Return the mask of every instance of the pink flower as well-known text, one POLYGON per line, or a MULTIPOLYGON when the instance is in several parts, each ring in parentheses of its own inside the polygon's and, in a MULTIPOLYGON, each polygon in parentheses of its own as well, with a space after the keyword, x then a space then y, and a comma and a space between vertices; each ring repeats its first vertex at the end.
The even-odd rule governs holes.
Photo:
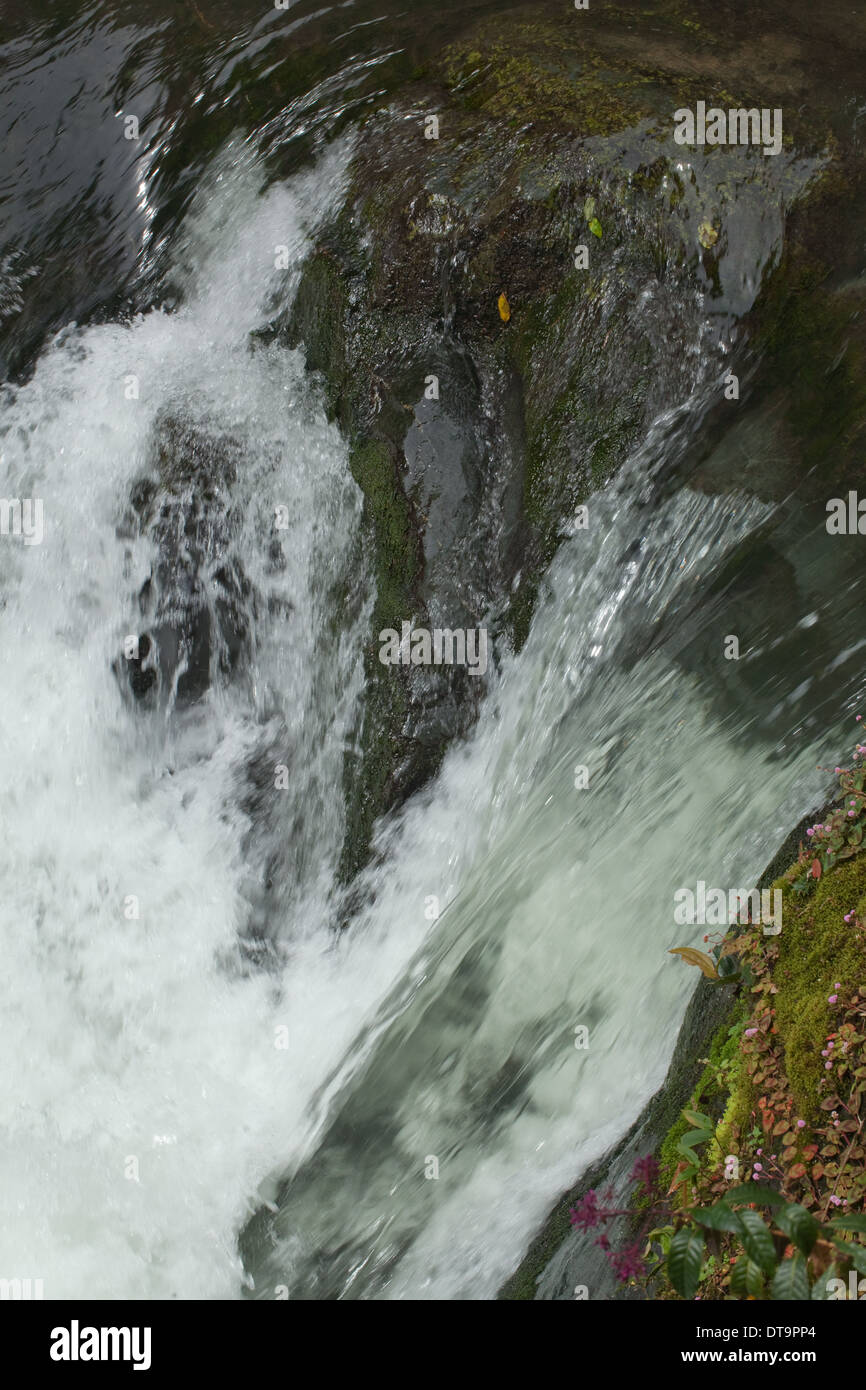
POLYGON ((636 1160, 631 1173, 631 1180, 639 1183, 647 1192, 651 1192, 657 1180, 659 1172, 659 1165, 656 1159, 651 1154, 636 1160))
POLYGON ((638 1277, 644 1273, 645 1266, 641 1257, 640 1243, 635 1244, 618 1253, 610 1252, 609 1259, 614 1271, 619 1282, 626 1283, 630 1277, 638 1277))
POLYGON ((603 1217, 602 1213, 599 1209, 596 1191, 591 1188, 569 1213, 571 1224, 579 1230, 584 1231, 591 1229, 599 1225, 603 1217))
POLYGON ((832 1063, 829 1059, 825 1064, 825 1070, 828 1070, 832 1068, 832 1063))
POLYGON ((764 1169, 760 1162, 756 1162, 753 1166, 756 1173, 760 1172, 764 1169))
POLYGON ((796 1123, 797 1124, 797 1128, 801 1128, 805 1127, 805 1123, 802 1119, 798 1119, 796 1123))
MULTIPOLYGON (((828 997, 828 1003, 833 1004, 837 1002, 838 997, 835 993, 828 997)), ((834 1044, 830 1043, 831 1047, 834 1044)))
POLYGON ((748 1038, 753 1036, 757 1033, 758 1029, 756 1028, 751 1028, 745 1030, 744 1036, 748 1038))

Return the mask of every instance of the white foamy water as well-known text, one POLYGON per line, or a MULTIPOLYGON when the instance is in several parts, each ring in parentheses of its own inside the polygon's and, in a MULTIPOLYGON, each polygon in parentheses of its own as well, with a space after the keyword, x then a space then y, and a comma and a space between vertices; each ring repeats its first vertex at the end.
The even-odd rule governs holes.
POLYGON ((768 514, 760 503, 682 493, 643 518, 631 502, 611 495, 592 504, 593 526, 566 543, 552 568, 552 591, 519 658, 508 662, 469 744, 451 751, 436 785, 382 839, 389 869, 375 872, 376 901, 352 933, 417 935, 432 894, 443 908, 436 930, 324 1095, 320 1113, 329 1114, 310 1169, 299 1165, 281 1199, 275 1252, 262 1245, 252 1261, 258 1297, 269 1298, 281 1282, 297 1297, 492 1298, 563 1188, 623 1134, 664 1076, 695 976, 667 951, 700 940, 701 931, 673 925, 673 889, 698 881, 752 886, 790 826, 823 785, 810 740, 779 760, 771 741, 744 738, 747 712, 725 727, 705 682, 670 659, 661 640, 627 670, 623 662, 657 621, 667 620, 669 637, 686 618, 696 581, 768 514), (624 545, 643 529, 641 558, 623 559, 624 545), (577 764, 590 768, 589 788, 574 787, 577 764), (589 1048, 575 1048, 575 1027, 589 1028, 589 1048))
MULTIPOLYGON (((361 508, 341 441, 310 395, 299 354, 249 346, 249 331, 265 322, 274 295, 290 292, 312 226, 339 192, 345 153, 332 155, 320 177, 260 195, 255 162, 234 149, 202 198, 188 229, 185 254, 194 267, 185 307, 173 315, 155 311, 132 323, 68 332, 43 358, 26 388, 6 392, 0 417, 0 494, 44 499, 45 542, 29 548, 10 536, 0 541, 0 764, 3 787, 0 1046, 7 1061, 0 1105, 0 1273, 39 1268, 47 1297, 226 1297, 240 1287, 234 1235, 267 1153, 273 1163, 289 1144, 306 1082, 319 1068, 275 1048, 275 1030, 288 1015, 277 977, 238 974, 235 949, 250 929, 250 870, 242 851, 252 828, 238 800, 244 764, 263 745, 291 770, 284 822, 291 827, 293 804, 307 807, 311 828, 287 949, 313 952, 312 975, 329 976, 327 893, 344 829, 339 784, 346 729, 361 683, 359 630, 329 639, 330 591, 352 561, 361 508), (111 670, 124 633, 137 631, 135 597, 151 559, 143 540, 127 548, 115 531, 165 412, 236 442, 243 463, 234 499, 244 519, 239 549, 259 597, 253 682, 212 692, 203 710, 172 720, 129 707, 111 670), (267 560, 276 504, 287 507, 289 528, 278 533, 285 567, 274 574, 267 560), (292 270, 274 271, 275 247, 288 245, 292 270), (125 399, 131 374, 138 378, 138 399, 125 399)), ((339 1018, 323 1050, 340 1047, 339 1018)))

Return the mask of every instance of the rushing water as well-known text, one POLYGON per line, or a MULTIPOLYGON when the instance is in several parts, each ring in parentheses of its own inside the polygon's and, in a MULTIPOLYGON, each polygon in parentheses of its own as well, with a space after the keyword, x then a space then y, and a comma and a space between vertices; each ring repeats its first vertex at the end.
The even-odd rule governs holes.
MULTIPOLYGON (((35 158, 52 85, 68 122, 106 99, 96 75, 76 89, 74 74, 112 70, 162 132, 133 163, 93 154, 87 208, 59 259, 68 268, 78 244, 113 246, 120 259, 64 293, 55 268, 52 294, 5 339, 10 361, 31 365, 0 403, 0 494, 45 499, 44 543, 0 549, 2 1056, 11 1059, 0 1098, 0 1273, 43 1277, 47 1297, 463 1298, 492 1297, 562 1188, 622 1133, 663 1078, 694 976, 666 953, 683 935, 672 923, 673 889, 696 882, 751 885, 789 828, 821 795, 824 765, 840 756, 860 694, 862 584, 844 546, 829 564, 820 531, 793 503, 777 509, 741 494, 655 486, 707 405, 699 371, 692 397, 660 421, 556 556, 525 648, 497 661, 475 731, 449 752, 438 776, 378 831, 375 857, 349 900, 336 872, 345 826, 342 766, 364 691, 362 657, 374 587, 361 547, 361 495, 300 354, 250 336, 290 302, 310 239, 340 200, 355 116, 406 35, 361 44, 341 5, 308 19, 337 45, 331 68, 287 96, 281 146, 269 111, 256 140, 232 139, 165 185, 178 122, 193 119, 197 93, 176 91, 179 68, 160 54, 165 22, 156 5, 150 31, 100 7, 61 30, 15 31, 5 52, 20 88, 6 111, 39 110, 10 212, 6 306, 14 320, 30 263, 50 255, 51 226, 79 199, 87 165, 81 151, 53 178, 56 142, 35 158), (138 631, 138 595, 154 560, 154 536, 128 534, 129 496, 157 467, 161 437, 179 420, 190 435, 244 462, 227 476, 225 555, 243 571, 244 663, 188 709, 167 697, 140 711, 116 669, 124 635, 138 631), (746 537, 771 537, 797 578, 788 628, 751 655, 744 679, 720 680, 717 656, 727 627, 708 583, 746 537), (311 162, 285 154, 316 125, 338 137, 311 162), (111 191, 113 212, 97 218, 93 168, 111 191), (30 362, 28 352, 59 319, 69 325, 30 362), (287 768, 285 791, 266 798, 276 764, 287 768), (276 245, 287 247, 289 272, 273 268, 276 245), (589 1050, 573 1046, 578 1026, 589 1028, 589 1050), (99 303, 99 323, 75 327, 99 303)), ((201 91, 213 112, 232 95, 231 71, 253 52, 264 67, 275 15, 230 38, 218 6, 204 20, 201 91)))

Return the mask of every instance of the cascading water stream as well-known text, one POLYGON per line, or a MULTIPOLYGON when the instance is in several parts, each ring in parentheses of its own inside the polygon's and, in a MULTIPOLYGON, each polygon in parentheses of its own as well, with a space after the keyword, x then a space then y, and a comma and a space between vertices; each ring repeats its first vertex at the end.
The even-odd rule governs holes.
MULTIPOLYGON (((563 544, 550 576, 550 592, 521 656, 506 662, 469 745, 452 750, 439 779, 383 841, 387 867, 373 871, 372 905, 352 927, 353 942, 418 935, 434 897, 443 911, 397 986, 318 1097, 316 1141, 286 1179, 247 1254, 257 1296, 271 1299, 282 1285, 291 1297, 486 1298, 494 1295, 559 1192, 623 1133, 663 1078, 693 978, 665 953, 674 944, 698 944, 701 929, 674 926, 673 888, 704 882, 752 887, 790 825, 815 801, 825 781, 815 762, 844 732, 804 716, 805 687, 779 711, 775 694, 788 688, 784 666, 768 652, 755 710, 742 706, 721 717, 713 699, 716 670, 691 669, 680 640, 705 583, 727 552, 767 520, 770 509, 754 501, 684 491, 651 507, 642 504, 647 475, 667 443, 661 429, 617 483, 591 502, 592 526, 563 544), (576 764, 590 770, 589 787, 576 787, 576 764), (779 717, 798 730, 794 739, 779 735, 779 717), (589 1048, 574 1045, 580 1024, 589 1031, 589 1048)), ((856 597, 841 622, 857 643, 856 597)), ((712 628, 712 608, 704 602, 700 624, 712 628)))
POLYGON ((344 826, 342 763, 361 693, 372 584, 360 560, 361 502, 338 430, 329 424, 299 354, 250 340, 289 301, 312 230, 339 202, 345 146, 311 173, 268 187, 253 155, 236 146, 218 166, 186 225, 174 274, 185 291, 181 309, 60 335, 25 387, 5 389, 0 417, 1 492, 45 498, 45 543, 0 552, 3 978, 0 1047, 18 1058, 2 1096, 0 1265, 12 1273, 26 1256, 51 1298, 258 1297, 482 1298, 496 1293, 557 1193, 619 1136, 663 1077, 694 976, 665 952, 686 940, 673 923, 673 889, 698 881, 751 886, 786 832, 825 785, 817 766, 839 756, 854 695, 862 587, 841 567, 832 575, 788 512, 742 497, 651 487, 674 426, 701 413, 698 398, 659 426, 558 552, 525 648, 498 661, 473 735, 450 751, 437 778, 380 830, 349 931, 337 934, 346 900, 336 872, 344 826), (190 710, 137 710, 113 670, 153 556, 153 538, 118 538, 132 488, 150 470, 166 415, 239 449, 245 462, 232 488, 233 544, 249 582, 250 668, 190 710), (752 685, 723 684, 723 627, 705 586, 738 544, 770 527, 795 569, 805 604, 795 669, 785 646, 755 655, 752 685), (830 698, 825 646, 809 645, 816 612, 830 627, 835 665, 830 698), (277 763, 289 769, 286 790, 269 797, 277 763), (276 246, 289 247, 289 273, 273 269, 276 246), (274 534, 274 506, 286 508, 288 528, 274 534), (578 1026, 589 1029, 588 1051, 573 1046, 578 1026), (575 765, 589 769, 589 787, 575 786, 575 765))

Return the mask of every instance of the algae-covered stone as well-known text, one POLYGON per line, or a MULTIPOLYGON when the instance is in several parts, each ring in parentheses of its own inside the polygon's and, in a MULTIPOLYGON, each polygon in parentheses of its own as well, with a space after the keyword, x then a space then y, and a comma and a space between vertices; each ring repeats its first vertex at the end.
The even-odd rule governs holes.
MULTIPOLYGON (((614 6, 565 26, 544 7, 475 22, 428 63, 428 75, 369 119, 356 146, 344 208, 318 241, 303 274, 289 335, 323 379, 324 398, 349 440, 353 471, 365 495, 378 597, 367 669, 370 682, 360 758, 350 755, 350 803, 364 806, 364 829, 351 828, 347 873, 359 865, 372 821, 430 775, 451 737, 468 727, 478 702, 458 672, 387 670, 376 663, 374 633, 409 618, 461 627, 488 624, 497 650, 525 639, 539 582, 577 506, 615 473, 657 417, 727 368, 726 325, 751 310, 785 234, 785 213, 823 166, 814 130, 808 159, 786 151, 776 160, 736 148, 684 151, 672 141, 673 111, 692 99, 747 104, 758 97, 745 50, 703 23, 687 34, 679 14, 665 8, 625 29, 614 6), (436 111, 439 139, 424 139, 425 118, 436 111), (379 766, 373 771, 364 750, 376 746, 379 766)), ((768 298, 766 321, 781 314, 768 298)))

